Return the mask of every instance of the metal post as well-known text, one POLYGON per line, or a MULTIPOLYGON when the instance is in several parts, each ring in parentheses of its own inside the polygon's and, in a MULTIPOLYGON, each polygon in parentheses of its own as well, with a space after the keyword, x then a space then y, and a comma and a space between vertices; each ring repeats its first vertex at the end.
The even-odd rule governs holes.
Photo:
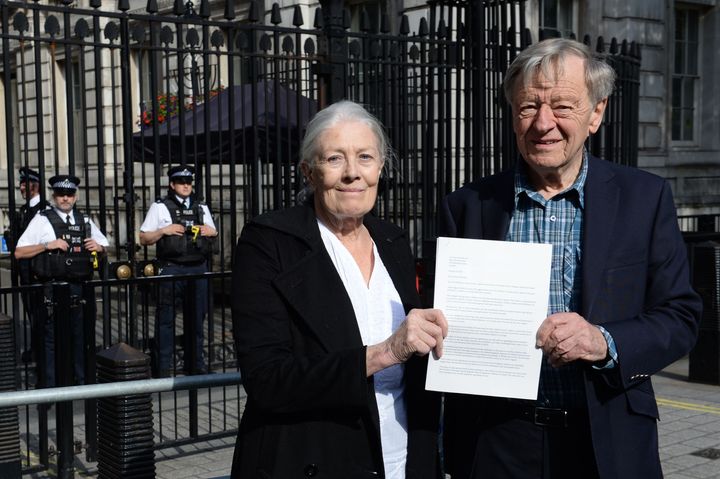
POLYGON ((346 79, 346 66, 348 61, 347 48, 347 40, 344 25, 344 0, 321 0, 322 11, 324 18, 324 28, 328 46, 327 53, 327 63, 329 67, 321 76, 322 80, 327 91, 327 98, 329 105, 346 97, 347 88, 346 79))
POLYGON ((485 114, 473 114, 473 112, 486 112, 485 96, 486 86, 486 76, 484 70, 478 65, 484 65, 487 60, 485 38, 485 11, 482 1, 471 1, 468 10, 470 15, 467 41, 472 44, 468 51, 470 57, 467 61, 466 70, 470 74, 472 89, 469 94, 470 100, 467 104, 472 110, 466 110, 465 115, 472 120, 471 129, 470 144, 467 150, 474 152, 472 162, 473 162, 472 171, 473 177, 467 179, 471 180, 489 174, 482 169, 482 154, 485 150, 484 134, 485 124, 485 114))
MULTIPOLYGON (((197 356, 196 352, 197 334, 197 329, 196 324, 202 318, 197 318, 197 313, 196 280, 189 280, 186 282, 185 297, 185 305, 183 317, 184 321, 183 333, 184 337, 184 369, 190 376, 196 372, 197 356)), ((199 434, 198 425, 198 391, 195 389, 189 391, 189 427, 190 437, 197 438, 199 434)))
MULTIPOLYGON (((96 384, 96 350, 95 331, 96 315, 95 294, 93 286, 86 283, 83 286, 83 324, 85 375, 85 384, 96 384)), ((97 401, 94 399, 89 399, 84 402, 85 424, 86 460, 90 462, 97 462, 97 401)))
MULTIPOLYGON (((123 173, 124 185, 124 192, 122 199, 125 203, 125 219, 128 232, 135 232, 135 206, 136 197, 134 189, 134 166, 131 148, 124 148, 124 169, 123 173)), ((121 64, 120 70, 122 79, 122 85, 130 85, 130 65, 131 61, 129 25, 129 20, 128 16, 122 16, 120 20, 121 42, 122 46, 120 58, 121 64)), ((133 120, 131 116, 131 109, 126 107, 132 103, 129 88, 122 88, 122 102, 124 106, 122 110, 123 136, 124 145, 132 145, 133 120)), ((134 234, 128 234, 127 238, 126 247, 128 259, 131 263, 135 261, 136 247, 134 234)), ((130 310, 134 309, 134 304, 129 304, 130 310)))
MULTIPOLYGON (((72 342, 73 338, 72 329, 71 304, 71 288, 67 282, 53 283, 52 290, 55 351, 54 358, 55 366, 56 386, 71 386, 73 382, 73 356, 72 342)), ((73 431, 73 416, 72 401, 56 403, 57 456, 57 477, 61 479, 69 479, 74 477, 73 462, 74 458, 73 431)))
MULTIPOLYGON (((0 408, 0 477, 21 477, 20 442, 18 411, 17 407, 0 408)), ((15 345, 15 332, 12 318, 0 312, 0 349, 2 356, 0 363, 0 391, 14 391, 17 387, 17 374, 16 365, 17 351, 15 345)))
MULTIPOLYGON (((36 355, 36 366, 38 386, 42 388, 48 387, 48 380, 46 339, 48 318, 49 313, 48 308, 51 307, 52 297, 51 299, 52 292, 49 286, 45 285, 40 292, 37 293, 39 300, 35 310, 37 316, 38 336, 36 355)), ((49 405, 40 403, 37 407, 38 411, 39 461, 44 466, 49 467, 49 444, 48 411, 49 405)))

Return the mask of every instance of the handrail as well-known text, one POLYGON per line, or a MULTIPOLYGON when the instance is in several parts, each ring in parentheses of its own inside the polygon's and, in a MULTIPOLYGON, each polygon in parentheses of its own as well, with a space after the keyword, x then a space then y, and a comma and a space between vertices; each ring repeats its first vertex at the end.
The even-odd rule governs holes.
POLYGON ((6 392, 0 393, 0 408, 17 406, 99 398, 195 389, 206 387, 229 386, 242 384, 240 372, 225 373, 198 375, 170 378, 138 380, 120 382, 40 389, 6 392))
MULTIPOLYGON (((187 274, 159 275, 144 277, 133 277, 125 279, 96 279, 81 281, 81 283, 96 287, 109 286, 116 286, 134 284, 151 284, 161 282, 181 281, 199 279, 211 280, 217 278, 230 278, 233 271, 219 271, 215 272, 211 272, 187 274)), ((23 285, 8 287, 0 287, 0 295, 26 291, 41 290, 46 284, 57 283, 61 283, 64 281, 55 281, 46 283, 40 282, 28 285, 23 285)))

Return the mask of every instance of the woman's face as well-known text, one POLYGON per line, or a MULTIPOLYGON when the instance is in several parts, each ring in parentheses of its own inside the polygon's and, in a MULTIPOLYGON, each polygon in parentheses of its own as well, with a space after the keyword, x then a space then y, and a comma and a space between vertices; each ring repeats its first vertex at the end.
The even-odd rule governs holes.
POLYGON ((303 172, 314 191, 316 208, 322 209, 317 214, 326 213, 338 220, 353 218, 361 218, 373 208, 377 195, 378 182, 383 165, 383 160, 379 150, 377 137, 365 123, 358 121, 342 121, 321 133, 317 138, 315 163, 312 168, 306 163, 301 164, 303 172))

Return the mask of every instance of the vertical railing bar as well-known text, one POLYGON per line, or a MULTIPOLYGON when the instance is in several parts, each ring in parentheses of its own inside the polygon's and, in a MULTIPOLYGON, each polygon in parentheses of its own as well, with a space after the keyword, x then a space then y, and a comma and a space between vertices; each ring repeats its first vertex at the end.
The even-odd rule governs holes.
MULTIPOLYGON (((280 79, 280 34, 278 30, 274 28, 273 35, 273 44, 272 61, 274 73, 273 78, 273 102, 272 109, 274 116, 274 137, 273 141, 275 149, 275 153, 272 158, 267 159, 272 162, 272 172, 268 171, 268 175, 272 174, 272 179, 268 184, 277 186, 273 190, 273 200, 272 209, 278 209, 282 207, 282 162, 281 127, 279 123, 280 103, 280 90, 281 86, 280 79)), ((269 133, 266 145, 266 153, 270 152, 271 139, 269 133)))
MULTIPOLYGON (((238 237, 238 228, 237 215, 233 206, 237 204, 236 161, 236 137, 235 112, 234 107, 237 101, 235 93, 235 79, 234 75, 235 71, 234 64, 235 58, 233 52, 236 40, 236 29, 231 26, 227 28, 228 48, 227 54, 228 70, 228 94, 229 104, 233 106, 233 112, 229 116, 228 120, 229 126, 228 135, 229 149, 228 156, 229 166, 230 208, 230 258, 234 257, 235 244, 233 240, 238 237)), ((220 252, 221 264, 220 266, 222 271, 226 271, 225 258, 225 244, 222 235, 220 252)), ((224 203, 221 199, 225 196, 221 194, 220 201, 220 209, 221 219, 225 217, 224 203)), ((222 77, 219 70, 218 74, 221 79, 222 77)), ((232 269, 231 263, 228 269, 232 269)), ((223 295, 225 292, 225 288, 223 288, 223 295)))
MULTIPOLYGON (((66 109, 66 128, 67 136, 68 168, 68 174, 72 175, 76 175, 75 166, 76 168, 75 146, 74 142, 75 136, 75 129, 73 115, 74 102, 73 87, 73 63, 71 39, 70 10, 66 8, 63 11, 63 29, 65 41, 64 47, 65 75, 66 109)), ((89 198, 88 188, 85 188, 86 192, 86 198, 89 198)))

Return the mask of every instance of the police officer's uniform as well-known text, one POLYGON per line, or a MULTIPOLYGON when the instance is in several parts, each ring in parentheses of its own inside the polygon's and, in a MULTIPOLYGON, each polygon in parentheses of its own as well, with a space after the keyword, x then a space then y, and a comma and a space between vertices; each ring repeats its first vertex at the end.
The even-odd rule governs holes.
MULTIPOLYGON (((54 251, 47 251, 39 254, 31 259, 33 272, 38 279, 47 283, 54 280, 69 282, 72 296, 82 297, 82 287, 79 281, 91 279, 93 274, 91 253, 83 248, 85 238, 93 238, 100 246, 109 247, 109 242, 92 220, 74 207, 68 214, 55 206, 42 211, 33 218, 25 231, 18 241, 17 247, 29 246, 49 243, 59 238, 64 238, 69 244, 68 252, 54 251)), ((84 382, 83 319, 83 307, 75 301, 71 309, 73 334, 74 371, 76 380, 80 385, 84 382)), ((54 342, 54 325, 53 316, 49 310, 45 322, 45 386, 52 387, 55 383, 54 342)), ((62 190, 76 191, 80 181, 76 176, 58 175, 50 179, 50 185, 55 191, 62 190)), ((52 287, 46 284, 45 295, 51 298, 52 287)))
MULTIPOLYGON (((22 235, 37 212, 49 208, 49 204, 37 194, 21 205, 19 210, 11 219, 11 225, 10 229, 5 235, 7 243, 11 253, 14 253, 15 244, 22 235)), ((23 167, 19 169, 19 184, 26 183, 26 191, 31 192, 30 183, 40 183, 40 177, 39 173, 27 167, 23 167)), ((32 276, 30 262, 29 260, 17 260, 18 271, 20 284, 28 284, 32 283, 32 276)))
MULTIPOLYGON (((32 284, 38 282, 31 271, 31 259, 14 259, 15 244, 27 228, 30 222, 37 213, 50 207, 46 200, 42 200, 39 192, 23 203, 18 212, 12 215, 10 227, 4 234, 11 256, 14 269, 18 276, 20 285, 32 284)), ((41 325, 37 323, 37 307, 43 299, 34 291, 26 291, 21 294, 23 306, 31 327, 31 350, 36 353, 41 346, 39 342, 41 336, 39 332, 41 325)), ((23 166, 19 171, 19 185, 25 183, 26 195, 32 195, 31 183, 40 184, 41 180, 39 172, 23 166)), ((26 360, 30 360, 29 352, 26 360)), ((25 352, 22 357, 25 359, 25 352)))
MULTIPOLYGON (((168 195, 152 204, 140 228, 140 232, 153 232, 172 224, 180 224, 186 227, 186 234, 182 236, 168 235, 161 237, 156 243, 156 253, 159 264, 159 275, 176 275, 204 273, 208 271, 207 261, 212 253, 214 239, 202 236, 193 232, 192 226, 206 225, 216 229, 210 210, 204 203, 191 196, 184 200, 170 189, 168 195)), ((173 368, 175 301, 183 298, 184 324, 187 332, 190 318, 194 318, 195 334, 195 360, 194 369, 188 362, 191 339, 188 334, 184 334, 185 343, 183 347, 185 361, 184 368, 186 372, 206 372, 206 367, 203 358, 203 343, 204 337, 203 324, 208 308, 208 280, 195 280, 194 312, 190 312, 188 299, 185 294, 189 281, 160 282, 155 333, 155 367, 159 376, 168 376, 173 368)), ((181 179, 193 180, 194 168, 187 166, 176 166, 167 171, 170 181, 181 179)))

